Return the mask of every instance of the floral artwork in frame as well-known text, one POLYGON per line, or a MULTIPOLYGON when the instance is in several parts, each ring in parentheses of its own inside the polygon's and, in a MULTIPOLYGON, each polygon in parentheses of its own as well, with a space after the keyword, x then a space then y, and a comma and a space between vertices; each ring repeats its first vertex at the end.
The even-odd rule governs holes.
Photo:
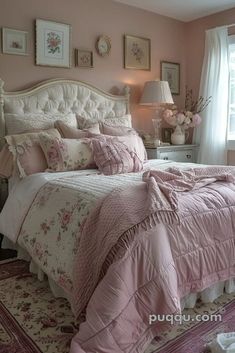
POLYGON ((28 55, 28 32, 9 28, 2 28, 2 52, 5 54, 24 55, 28 55))
POLYGON ((180 93, 180 64, 178 63, 176 63, 161 61, 161 80, 166 81, 168 81, 170 89, 172 94, 179 95, 180 93))
POLYGON ((49 66, 61 67, 70 68, 71 66, 71 26, 67 24, 60 23, 38 19, 36 22, 36 65, 49 66))
POLYGON ((88 50, 79 49, 75 49, 75 66, 83 68, 92 68, 93 66, 93 52, 88 50))
POLYGON ((151 70, 151 40, 147 38, 138 37, 130 35, 125 35, 124 38, 124 68, 129 69, 151 70))

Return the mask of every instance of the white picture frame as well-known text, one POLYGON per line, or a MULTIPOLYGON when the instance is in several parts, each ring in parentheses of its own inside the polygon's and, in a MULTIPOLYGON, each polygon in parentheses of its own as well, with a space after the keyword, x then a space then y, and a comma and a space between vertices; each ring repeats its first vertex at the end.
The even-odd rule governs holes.
POLYGON ((2 28, 2 50, 3 54, 22 55, 28 55, 28 32, 10 28, 2 28))
POLYGON ((69 68, 71 67, 71 25, 47 20, 37 19, 36 22, 36 65, 69 68))

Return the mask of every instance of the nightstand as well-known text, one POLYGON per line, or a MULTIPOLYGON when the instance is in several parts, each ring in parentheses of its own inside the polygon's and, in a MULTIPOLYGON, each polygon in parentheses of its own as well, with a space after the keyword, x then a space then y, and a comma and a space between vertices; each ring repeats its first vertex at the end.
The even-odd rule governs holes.
POLYGON ((198 145, 194 145, 192 144, 190 145, 176 145, 162 146, 154 148, 146 148, 148 159, 156 159, 171 160, 177 162, 185 162, 196 163, 198 145))

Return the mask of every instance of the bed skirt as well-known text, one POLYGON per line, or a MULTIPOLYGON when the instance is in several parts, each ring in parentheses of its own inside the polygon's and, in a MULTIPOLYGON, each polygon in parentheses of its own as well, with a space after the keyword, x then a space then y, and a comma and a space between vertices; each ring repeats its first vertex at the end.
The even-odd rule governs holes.
MULTIPOLYGON (((188 308, 194 308, 197 301, 199 299, 204 303, 208 303, 212 302, 219 297, 225 293, 231 294, 235 292, 235 278, 219 282, 207 288, 200 292, 196 293, 192 293, 188 295, 181 299, 181 310, 188 308)), ((41 281, 47 278, 51 290, 53 294, 56 298, 61 297, 68 299, 68 297, 65 291, 55 283, 55 281, 45 274, 39 266, 35 263, 26 250, 19 246, 14 244, 4 236, 2 243, 2 248, 9 249, 13 249, 17 250, 17 258, 30 262, 30 272, 37 275, 38 279, 41 281)))

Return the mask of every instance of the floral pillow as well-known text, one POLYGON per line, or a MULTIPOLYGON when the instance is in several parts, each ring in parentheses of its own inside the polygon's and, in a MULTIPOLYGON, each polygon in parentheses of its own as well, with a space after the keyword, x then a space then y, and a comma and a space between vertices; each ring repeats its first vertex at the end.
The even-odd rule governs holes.
POLYGON ((132 125, 131 120, 131 116, 130 114, 126 114, 126 115, 118 117, 108 117, 104 118, 100 117, 91 117, 93 118, 82 117, 79 115, 76 116, 78 128, 81 129, 87 129, 91 127, 95 124, 97 123, 104 122, 110 125, 115 126, 120 126, 131 127, 132 125))
POLYGON ((88 143, 87 144, 88 139, 73 139, 53 138, 45 134, 40 134, 40 145, 45 155, 47 161, 48 167, 48 171, 56 172, 63 171, 77 170, 91 168, 95 167, 92 151, 88 143))

